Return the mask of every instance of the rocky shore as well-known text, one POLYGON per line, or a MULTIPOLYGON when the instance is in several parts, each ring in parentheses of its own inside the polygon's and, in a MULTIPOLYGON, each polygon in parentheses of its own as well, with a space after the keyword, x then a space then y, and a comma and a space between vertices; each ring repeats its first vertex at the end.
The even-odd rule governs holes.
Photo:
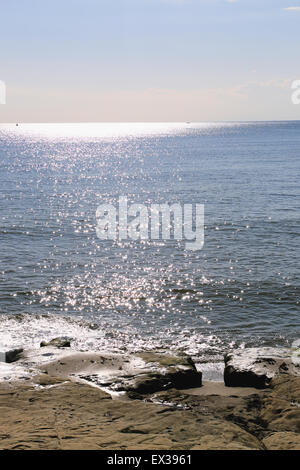
POLYGON ((265 348, 232 352, 225 355, 224 382, 207 382, 195 365, 192 359, 184 355, 172 355, 150 352, 131 355, 73 352, 68 338, 56 338, 49 343, 42 343, 39 350, 24 351, 20 348, 1 355, 6 360, 1 363, 2 377, 8 379, 10 374, 17 373, 15 380, 3 380, 0 386, 0 449, 101 449, 204 450, 281 450, 300 449, 300 370, 299 363, 289 350, 265 348))

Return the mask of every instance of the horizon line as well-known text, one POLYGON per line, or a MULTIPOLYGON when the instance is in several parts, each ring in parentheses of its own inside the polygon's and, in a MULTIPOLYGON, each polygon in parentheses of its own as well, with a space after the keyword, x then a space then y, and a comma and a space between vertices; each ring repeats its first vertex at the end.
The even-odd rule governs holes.
POLYGON ((39 121, 22 121, 4 122, 0 122, 0 125, 40 124, 189 124, 212 123, 246 123, 269 122, 300 122, 300 119, 259 119, 255 120, 216 120, 186 121, 187 120, 180 121, 39 121))

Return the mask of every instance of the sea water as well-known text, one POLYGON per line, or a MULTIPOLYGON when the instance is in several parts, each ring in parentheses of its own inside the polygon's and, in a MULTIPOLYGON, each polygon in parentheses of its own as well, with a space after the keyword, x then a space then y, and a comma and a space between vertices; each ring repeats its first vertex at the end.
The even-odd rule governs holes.
POLYGON ((63 335, 73 337, 73 348, 94 351, 136 351, 154 349, 186 352, 207 367, 212 377, 221 367, 223 352, 237 348, 264 346, 289 346, 299 337, 300 315, 300 187, 300 122, 211 123, 41 124, 0 125, 0 351, 15 347, 38 347, 40 341, 63 335), (204 246, 202 250, 188 251, 179 240, 100 240, 96 233, 96 211, 100 204, 116 204, 120 196, 127 197, 131 203, 150 204, 203 204, 205 208, 204 246))

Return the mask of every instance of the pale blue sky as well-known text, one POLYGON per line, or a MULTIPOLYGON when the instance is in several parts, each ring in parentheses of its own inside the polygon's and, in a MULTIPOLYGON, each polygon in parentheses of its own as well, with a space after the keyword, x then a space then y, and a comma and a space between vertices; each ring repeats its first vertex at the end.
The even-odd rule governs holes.
POLYGON ((176 121, 278 119, 300 119, 300 106, 291 104, 291 82, 300 78, 299 46, 300 42, 300 0, 35 0, 6 0, 1 2, 0 53, 0 80, 5 80, 7 87, 7 105, 0 105, 0 122, 27 121, 176 121))

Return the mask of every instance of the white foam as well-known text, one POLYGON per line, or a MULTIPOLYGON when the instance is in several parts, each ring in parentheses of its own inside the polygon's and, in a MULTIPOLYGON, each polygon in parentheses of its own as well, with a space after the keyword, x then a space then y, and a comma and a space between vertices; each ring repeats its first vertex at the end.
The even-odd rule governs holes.
POLYGON ((28 370, 26 366, 24 366, 17 364, 13 363, 9 364, 8 363, 0 362, 0 381, 9 381, 7 382, 18 381, 27 380, 34 375, 33 371, 28 370))

